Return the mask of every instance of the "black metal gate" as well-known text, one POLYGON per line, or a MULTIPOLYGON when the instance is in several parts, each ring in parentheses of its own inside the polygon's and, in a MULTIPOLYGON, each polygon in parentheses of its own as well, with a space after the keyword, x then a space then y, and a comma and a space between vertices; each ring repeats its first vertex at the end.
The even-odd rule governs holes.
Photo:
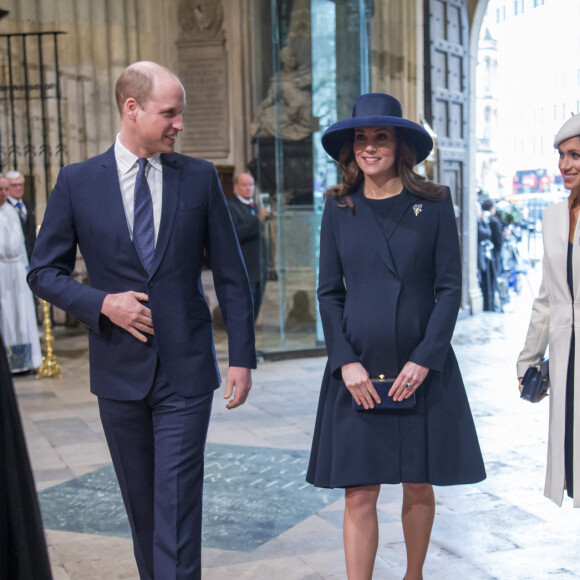
MULTIPOLYGON (((425 104, 426 118, 437 134, 436 149, 436 160, 433 179, 450 187, 458 216, 457 222, 463 251, 464 273, 468 272, 468 254, 467 250, 469 226, 468 196, 468 78, 469 30, 467 20, 467 9, 465 0, 425 0, 425 84, 425 104)), ((464 284, 464 305, 467 305, 468 285, 464 284)))
POLYGON ((65 152, 63 133, 59 61, 58 56, 58 37, 63 32, 41 32, 33 33, 0 34, 0 172, 16 170, 25 175, 26 197, 35 208, 38 188, 44 187, 47 199, 53 184, 53 170, 64 166, 65 152))

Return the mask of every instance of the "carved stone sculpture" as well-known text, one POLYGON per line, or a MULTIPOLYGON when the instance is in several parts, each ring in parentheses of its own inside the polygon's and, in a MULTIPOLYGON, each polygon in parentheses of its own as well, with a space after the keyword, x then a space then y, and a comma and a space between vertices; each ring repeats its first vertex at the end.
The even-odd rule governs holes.
POLYGON ((270 137, 279 136, 278 124, 283 140, 297 141, 310 136, 313 130, 317 130, 313 126, 311 86, 311 68, 304 66, 298 66, 290 48, 285 46, 280 52, 282 67, 279 79, 279 87, 277 86, 278 76, 271 79, 269 91, 266 97, 259 106, 256 113, 256 119, 253 129, 253 136, 258 137, 270 137))
POLYGON ((180 40, 209 40, 223 37, 224 33, 222 27, 224 13, 222 4, 220 0, 182 0, 178 9, 178 19, 180 24, 181 32, 180 40))

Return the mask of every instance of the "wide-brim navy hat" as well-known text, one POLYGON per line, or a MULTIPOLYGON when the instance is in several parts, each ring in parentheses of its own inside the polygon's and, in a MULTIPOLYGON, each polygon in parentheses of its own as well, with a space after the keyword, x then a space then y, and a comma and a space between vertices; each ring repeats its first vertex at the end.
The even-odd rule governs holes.
POLYGON ((352 118, 336 122, 327 129, 322 137, 322 144, 327 153, 338 162, 340 151, 344 144, 353 141, 355 127, 390 126, 397 128, 398 134, 402 134, 405 141, 416 152, 416 163, 422 162, 429 154, 433 148, 433 140, 427 131, 420 125, 402 117, 402 108, 400 102, 392 96, 384 93, 368 93, 358 97, 354 104, 352 118))

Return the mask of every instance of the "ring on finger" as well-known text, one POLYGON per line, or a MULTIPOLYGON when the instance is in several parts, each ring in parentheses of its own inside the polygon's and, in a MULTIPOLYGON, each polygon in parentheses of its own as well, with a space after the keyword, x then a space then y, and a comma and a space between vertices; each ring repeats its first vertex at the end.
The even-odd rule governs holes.
POLYGON ((405 386, 405 389, 411 389, 411 385, 408 381, 405 386))

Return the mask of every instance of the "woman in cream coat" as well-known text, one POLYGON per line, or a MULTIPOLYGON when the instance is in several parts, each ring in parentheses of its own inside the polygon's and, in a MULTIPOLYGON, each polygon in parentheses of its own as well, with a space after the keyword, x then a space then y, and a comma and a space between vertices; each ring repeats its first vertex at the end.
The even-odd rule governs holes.
POLYGON ((543 218, 543 236, 544 250, 542 280, 538 296, 534 301, 531 319, 524 347, 518 359, 517 369, 520 380, 528 367, 542 359, 549 344, 551 390, 550 395, 550 415, 547 469, 544 494, 558 505, 562 504, 564 488, 570 497, 574 497, 574 507, 580 507, 580 491, 574 495, 575 482, 580 482, 580 396, 574 397, 575 377, 574 368, 580 368, 580 346, 575 349, 575 336, 580 336, 580 230, 577 224, 580 211, 580 115, 574 115, 562 126, 555 138, 554 146, 559 151, 559 167, 565 187, 571 191, 568 199, 547 208, 543 218))

